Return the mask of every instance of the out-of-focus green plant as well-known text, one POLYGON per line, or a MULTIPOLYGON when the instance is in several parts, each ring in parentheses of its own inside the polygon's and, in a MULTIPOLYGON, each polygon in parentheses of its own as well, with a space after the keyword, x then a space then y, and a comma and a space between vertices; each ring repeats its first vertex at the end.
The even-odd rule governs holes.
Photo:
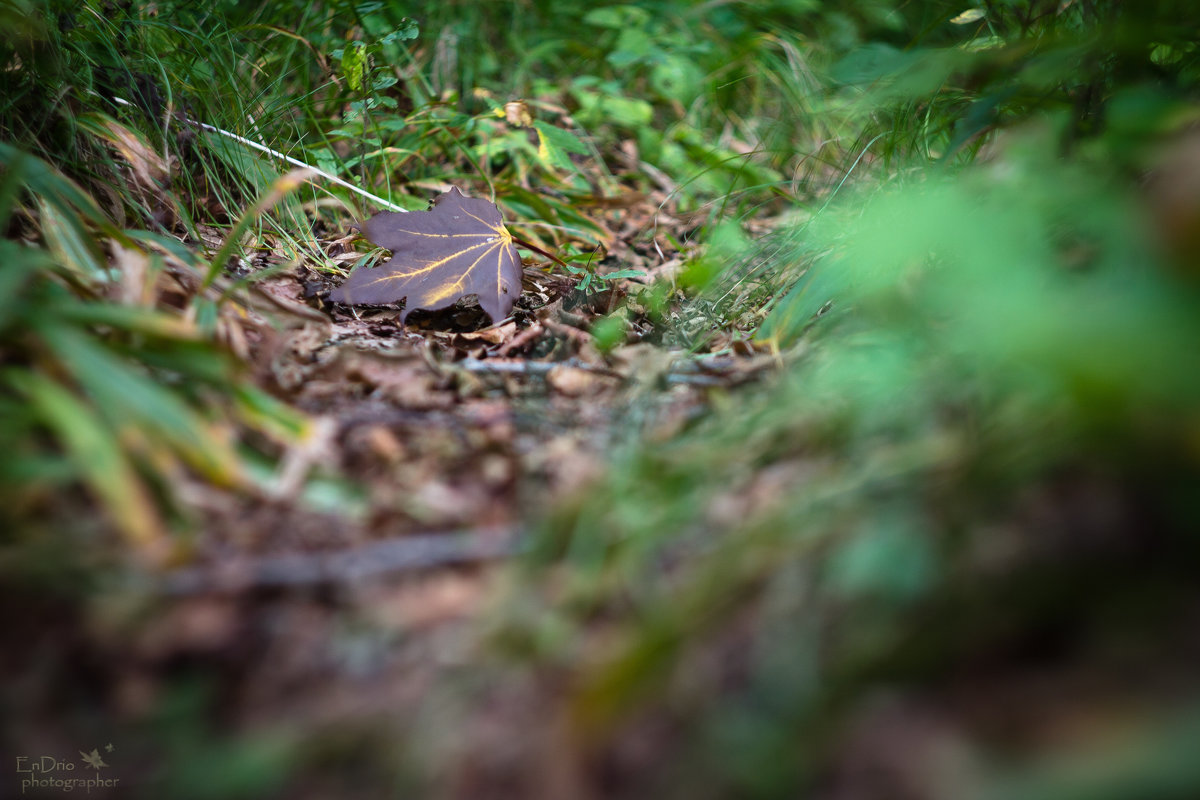
MULTIPOLYGON (((675 440, 628 444, 600 485, 549 520, 535 570, 558 568, 543 612, 521 610, 500 636, 506 647, 537 652, 538 631, 586 638, 590 620, 606 620, 602 657, 577 672, 571 713, 583 736, 608 741, 649 714, 664 714, 696 731, 673 749, 665 796, 777 796, 794 792, 830 768, 825 747, 878 689, 937 682, 946 666, 975 658, 1000 631, 1037 631, 1047 618, 1098 626, 1120 640, 1150 585, 1166 598, 1153 606, 1166 625, 1177 593, 1186 591, 1176 568, 1197 562, 1200 506, 1190 488, 1200 476, 1196 437, 1200 392, 1200 294, 1161 257, 1136 200, 1114 173, 1057 160, 1050 125, 1015 131, 988 163, 851 193, 802 233, 802 246, 824 254, 767 321, 760 335, 779 344, 786 368, 772 386, 715 401, 715 414, 675 440), (1109 553, 1103 536, 1139 538, 1145 523, 1164 549, 1135 568, 1109 553), (1097 483, 1087 498, 1047 513, 1033 498, 1063 475, 1097 483), (1064 561, 1023 560, 1047 545, 1048 536, 1064 561), (1111 594, 1100 606, 1087 593, 1097 580, 1111 594), (991 566, 988 553, 1007 550, 1011 561, 991 566), (1113 510, 1094 509, 1106 496, 1113 510)), ((1028 791, 1092 785, 1086 767, 1073 775, 1014 772, 1028 791)), ((947 790, 971 798, 1011 784, 981 768, 947 790)), ((1126 789, 1156 761, 1131 763, 1121 778, 1126 789)), ((1176 771, 1175 783, 1198 789, 1194 770, 1176 771)), ((1077 764, 1103 764, 1109 752, 1100 746, 1077 764)), ((1156 652, 1152 634, 1129 647, 1156 652)), ((653 421, 653 410, 633 410, 628 419, 653 421)), ((972 742, 980 760, 993 756, 985 742, 972 742)))
MULTIPOLYGON (((239 418, 287 439, 304 435, 304 420, 251 388, 238 387, 233 362, 186 316, 153 307, 153 283, 166 265, 161 253, 180 251, 143 232, 126 232, 111 224, 82 189, 36 157, 0 144, 0 226, 35 224, 38 241, 0 239, 3 252, 0 345, 5 369, 0 374, 0 405, 7 409, 0 434, 6 457, 0 477, 7 531, 17 534, 35 519, 54 519, 55 497, 81 482, 107 513, 109 523, 124 533, 139 554, 153 561, 169 555, 169 517, 185 511, 177 502, 180 485, 188 476, 233 490, 248 479, 236 448, 239 418), (124 295, 124 302, 110 301, 109 295, 124 295)), ((201 283, 200 262, 186 260, 176 266, 194 271, 194 281, 201 283)))
MULTIPOLYGON (((830 101, 860 126, 836 187, 757 247, 733 227, 689 277, 723 294, 772 272, 781 279, 757 338, 778 351, 782 373, 759 391, 713 396, 714 413, 672 440, 639 441, 655 432, 656 408, 634 405, 629 445, 617 452, 605 479, 548 519, 531 574, 552 570, 540 607, 519 591, 498 639, 508 653, 556 663, 553 642, 585 640, 598 627, 597 657, 573 673, 572 720, 586 741, 610 742, 668 719, 676 731, 657 797, 776 797, 808 792, 834 769, 833 752, 881 694, 935 693, 941 682, 997 655, 1009 642, 1081 629, 1084 641, 1063 644, 1081 673, 1121 677, 1121 656, 1159 664, 1174 657, 1167 641, 1195 596, 1188 577, 1200 562, 1197 427, 1200 396, 1200 294, 1191 263, 1172 254, 1145 187, 1163 174, 1162 150, 1191 120, 1198 82, 1181 5, 1153 2, 1138 19, 1117 4, 991 3, 955 22, 964 8, 935 3, 896 10, 876 27, 858 25, 836 45, 846 57, 831 66, 830 101)), ((965 739, 961 773, 923 773, 932 796, 1083 796, 1102 785, 1115 797, 1182 797, 1200 790, 1200 779, 1173 750, 1091 741, 1070 759, 1028 749, 998 764, 994 741, 965 739)), ((1180 725, 1174 702, 1147 696, 1145 715, 1128 729, 1135 742, 1166 742, 1154 728, 1180 725)), ((1188 709, 1200 698, 1191 684, 1180 690, 1188 709)))
POLYGON ((1069 120, 1061 132, 1065 146, 1106 132, 1111 102, 1124 91, 1143 94, 1143 135, 1160 123, 1161 96, 1186 95, 1200 79, 1200 61, 1184 5, 1174 0, 1152 0, 1133 9, 1113 0, 1057 4, 1027 0, 1021 2, 985 3, 971 10, 945 2, 922 4, 925 15, 906 42, 893 37, 870 37, 844 50, 829 71, 835 93, 831 103, 863 121, 863 136, 886 133, 881 154, 901 161, 914 154, 942 160, 969 160, 995 131, 1036 114, 1056 112, 1069 120))
POLYGON ((1005 155, 964 175, 935 175, 847 200, 841 208, 805 228, 805 244, 831 252, 816 261, 764 324, 759 336, 786 345, 794 340, 829 302, 833 307, 816 325, 833 325, 832 318, 888 315, 886 319, 910 324, 904 334, 915 347, 920 331, 949 353, 958 350, 995 380, 1010 372, 1023 381, 1037 371, 1061 372, 1059 379, 1087 391, 1146 392, 1185 397, 1192 388, 1184 366, 1193 355, 1185 344, 1196 331, 1191 327, 1191 286, 1173 281, 1141 207, 1121 189, 1121 179, 1096 167, 1062 163, 1055 159, 1048 127, 1014 136, 1005 155))

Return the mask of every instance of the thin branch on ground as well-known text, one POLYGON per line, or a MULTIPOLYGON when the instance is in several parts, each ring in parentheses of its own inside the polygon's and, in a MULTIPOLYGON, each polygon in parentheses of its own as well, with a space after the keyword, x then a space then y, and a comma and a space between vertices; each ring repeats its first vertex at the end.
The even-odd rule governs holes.
POLYGON ((516 530, 504 527, 423 534, 379 541, 348 550, 286 553, 256 557, 237 558, 228 562, 177 569, 164 575, 158 586, 161 593, 169 595, 190 595, 208 593, 233 593, 259 588, 346 584, 372 578, 393 577, 399 574, 492 561, 515 555, 522 547, 522 538, 516 530))

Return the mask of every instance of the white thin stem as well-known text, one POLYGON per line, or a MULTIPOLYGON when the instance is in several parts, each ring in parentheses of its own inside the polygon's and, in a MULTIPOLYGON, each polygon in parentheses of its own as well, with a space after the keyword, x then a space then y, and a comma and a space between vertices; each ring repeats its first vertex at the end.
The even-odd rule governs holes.
POLYGON ((208 124, 192 120, 184 117, 185 121, 200 128, 221 134, 245 145, 285 161, 290 164, 312 170, 316 175, 348 189, 392 211, 399 212, 407 212, 407 210, 371 193, 340 178, 292 157, 241 136, 208 124))
MULTIPOLYGON (((249 139, 217 127, 180 115, 185 122, 192 125, 230 138, 240 143, 293 165, 311 170, 318 176, 350 190, 392 211, 405 213, 409 209, 402 208, 386 200, 325 171, 249 139)), ((114 97, 114 101, 122 105, 132 105, 129 101, 114 97)))

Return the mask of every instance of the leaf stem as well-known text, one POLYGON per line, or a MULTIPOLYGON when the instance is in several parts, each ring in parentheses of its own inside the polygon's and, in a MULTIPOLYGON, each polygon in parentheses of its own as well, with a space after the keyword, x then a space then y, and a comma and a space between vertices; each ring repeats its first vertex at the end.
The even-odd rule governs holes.
POLYGON ((556 256, 539 247, 519 238, 512 236, 513 243, 525 248, 536 252, 550 259, 564 268, 569 269, 568 265, 556 256))

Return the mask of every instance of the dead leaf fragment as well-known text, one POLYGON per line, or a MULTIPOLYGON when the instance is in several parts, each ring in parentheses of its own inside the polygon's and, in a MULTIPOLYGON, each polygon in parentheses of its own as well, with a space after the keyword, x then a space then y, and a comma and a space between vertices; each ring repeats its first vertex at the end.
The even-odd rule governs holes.
POLYGON ((503 111, 507 123, 515 127, 529 127, 533 125, 533 119, 532 114, 527 103, 522 100, 514 100, 506 103, 503 111))
POLYGON ((555 390, 569 397, 579 397, 592 394, 607 386, 612 385, 612 380, 607 376, 573 366, 556 365, 546 373, 546 381, 555 390))

